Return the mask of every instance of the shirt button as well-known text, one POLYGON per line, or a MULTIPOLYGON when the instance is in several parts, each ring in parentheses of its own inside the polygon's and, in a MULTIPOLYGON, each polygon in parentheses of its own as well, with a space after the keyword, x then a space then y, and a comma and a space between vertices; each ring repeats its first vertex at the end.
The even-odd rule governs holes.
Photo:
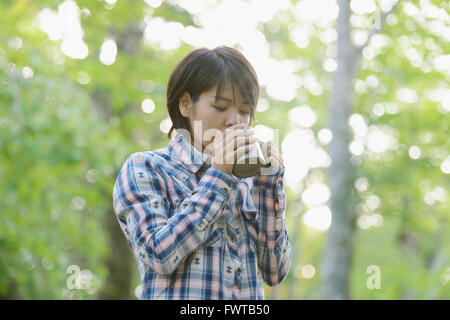
POLYGON ((207 226, 208 222, 206 219, 207 218, 203 218, 197 226, 197 230, 203 231, 207 226))
POLYGON ((239 274, 240 274, 242 270, 240 269, 242 268, 237 268, 236 272, 239 274))
POLYGON ((227 185, 230 187, 234 186, 233 185, 233 182, 231 181, 227 181, 227 185))
POLYGON ((228 204, 225 205, 225 210, 230 210, 230 208, 228 204))
POLYGON ((225 187, 221 189, 223 190, 223 191, 227 193, 229 192, 229 189, 225 187))

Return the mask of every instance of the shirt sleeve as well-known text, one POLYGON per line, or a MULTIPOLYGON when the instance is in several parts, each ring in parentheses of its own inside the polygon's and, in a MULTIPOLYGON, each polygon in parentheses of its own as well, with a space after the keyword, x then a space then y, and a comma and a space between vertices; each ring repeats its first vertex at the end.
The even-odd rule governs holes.
POLYGON ((253 177, 253 185, 250 192, 253 201, 257 209, 257 213, 254 221, 249 221, 249 223, 254 225, 250 228, 256 231, 256 236, 258 259, 258 263, 264 282, 271 287, 280 284, 286 276, 289 270, 291 262, 291 247, 285 221, 286 197, 284 190, 284 176, 285 168, 280 168, 271 174, 259 175, 253 177))
POLYGON ((219 216, 237 182, 230 176, 215 168, 208 168, 192 193, 178 204, 173 214, 169 219, 167 199, 169 195, 166 185, 165 179, 155 168, 151 158, 144 152, 131 154, 119 172, 113 191, 113 199, 114 209, 120 225, 128 241, 136 256, 144 263, 148 265, 156 272, 163 275, 171 274, 186 259, 189 254, 203 244, 210 237, 213 232, 212 226, 219 216))

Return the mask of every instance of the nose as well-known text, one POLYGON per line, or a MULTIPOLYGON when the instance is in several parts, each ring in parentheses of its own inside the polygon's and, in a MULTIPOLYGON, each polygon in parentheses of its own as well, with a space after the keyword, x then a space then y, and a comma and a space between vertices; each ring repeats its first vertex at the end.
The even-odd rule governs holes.
POLYGON ((227 128, 240 123, 243 122, 240 118, 239 113, 235 111, 230 111, 226 120, 226 126, 227 128))

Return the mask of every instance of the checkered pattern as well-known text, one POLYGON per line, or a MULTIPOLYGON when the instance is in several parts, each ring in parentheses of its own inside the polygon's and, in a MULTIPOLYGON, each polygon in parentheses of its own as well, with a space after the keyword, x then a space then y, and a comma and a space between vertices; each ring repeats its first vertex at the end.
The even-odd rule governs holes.
POLYGON ((120 225, 137 260, 142 282, 141 299, 264 299, 263 281, 270 286, 279 285, 287 275, 291 262, 291 248, 285 222, 286 199, 283 180, 284 168, 276 170, 273 174, 244 178, 238 178, 208 166, 202 175, 197 173, 209 156, 195 149, 182 135, 176 133, 167 147, 153 151, 133 153, 125 162, 118 175, 113 192, 113 206, 120 225))

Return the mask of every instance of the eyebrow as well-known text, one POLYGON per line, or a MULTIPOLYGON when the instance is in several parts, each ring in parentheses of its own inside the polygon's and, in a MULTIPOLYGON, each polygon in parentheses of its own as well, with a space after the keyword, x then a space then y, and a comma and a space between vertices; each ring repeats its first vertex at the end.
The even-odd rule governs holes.
MULTIPOLYGON (((211 96, 217 100, 223 100, 228 102, 232 102, 232 100, 228 98, 221 96, 211 96)), ((246 101, 245 101, 241 104, 245 105, 249 105, 250 104, 246 101)))

